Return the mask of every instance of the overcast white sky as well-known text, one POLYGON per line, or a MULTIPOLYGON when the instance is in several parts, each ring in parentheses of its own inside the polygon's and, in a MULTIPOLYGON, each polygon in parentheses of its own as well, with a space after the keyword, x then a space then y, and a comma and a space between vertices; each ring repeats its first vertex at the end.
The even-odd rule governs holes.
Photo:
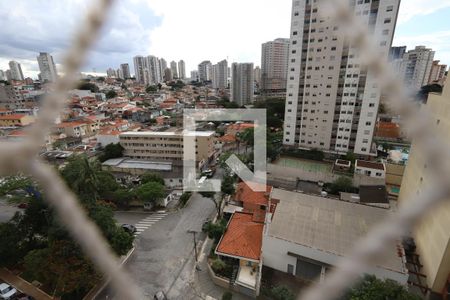
MULTIPOLYGON (((188 75, 203 60, 210 60, 214 63, 225 58, 232 62, 252 62, 260 66, 261 43, 281 37, 289 37, 291 0, 143 0, 119 0, 116 4, 105 29, 83 70, 87 72, 104 72, 109 67, 117 68, 120 63, 129 62, 133 74, 132 57, 136 55, 154 55, 165 58, 168 62, 182 59, 186 61, 188 75)), ((58 64, 64 50, 70 43, 70 37, 86 10, 90 0, 52 0, 40 1, 17 0, 0 2, 0 69, 6 70, 8 61, 13 59, 21 62, 25 75, 35 77, 39 73, 36 58, 39 51, 51 52, 58 64)), ((423 44, 437 51, 436 58, 445 63, 450 63, 450 0, 402 0, 394 45, 406 45, 410 48, 416 45, 423 44)))

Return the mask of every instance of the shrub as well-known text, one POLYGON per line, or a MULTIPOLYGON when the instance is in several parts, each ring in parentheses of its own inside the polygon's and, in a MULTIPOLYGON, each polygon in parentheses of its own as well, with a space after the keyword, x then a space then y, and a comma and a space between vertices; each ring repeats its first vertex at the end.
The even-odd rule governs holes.
POLYGON ((212 261, 211 266, 214 272, 217 273, 218 273, 226 268, 226 263, 222 260, 219 258, 217 258, 212 261))
POLYGON ((233 294, 231 292, 227 291, 225 292, 223 293, 225 294, 223 294, 221 299, 224 300, 231 300, 233 298, 233 294))
POLYGON ((186 192, 184 193, 183 193, 179 200, 179 204, 182 208, 183 207, 188 203, 186 202, 190 199, 191 195, 191 192, 186 192))
POLYGON ((294 295, 287 287, 283 286, 278 286, 274 287, 270 290, 271 298, 275 300, 294 300, 295 296, 294 295))

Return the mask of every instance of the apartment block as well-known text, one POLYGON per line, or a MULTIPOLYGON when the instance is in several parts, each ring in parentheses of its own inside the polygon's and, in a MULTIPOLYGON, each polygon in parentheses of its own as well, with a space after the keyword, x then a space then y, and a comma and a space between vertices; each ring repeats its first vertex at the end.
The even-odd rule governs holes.
POLYGON ((54 62, 53 58, 50 54, 45 52, 41 52, 37 58, 38 63, 40 71, 40 77, 42 82, 55 82, 57 79, 57 75, 58 77, 56 66, 54 62))
POLYGON ((280 38, 262 44, 261 69, 261 89, 263 93, 268 93, 268 94, 286 91, 286 86, 288 63, 290 40, 288 39, 280 38))
POLYGON ((440 61, 438 60, 434 60, 432 64, 429 78, 428 83, 429 84, 437 83, 442 84, 445 77, 445 73, 447 70, 447 65, 443 64, 439 64, 440 61))
POLYGON ((212 80, 212 65, 210 61, 203 61, 198 65, 199 79, 201 81, 208 81, 212 80))
POLYGON ((404 77, 405 85, 409 88, 412 93, 419 91, 421 87, 427 85, 429 80, 433 62, 435 52, 430 49, 423 46, 416 46, 414 50, 410 50, 405 53, 403 57, 402 65, 401 69, 401 73, 404 77))
POLYGON ((187 78, 186 77, 185 62, 182 60, 181 59, 178 63, 178 66, 179 78, 183 80, 187 78))
POLYGON ((231 84, 230 91, 231 101, 236 103, 240 106, 251 103, 253 101, 254 89, 254 76, 253 63, 233 63, 231 69, 231 84))
MULTIPOLYGON (((168 130, 170 131, 156 132, 152 131, 136 132, 127 132, 121 133, 119 137, 121 145, 125 148, 124 155, 125 156, 137 159, 163 161, 182 161, 184 153, 183 150, 183 130, 168 130)), ((196 158, 198 163, 203 163, 211 159, 214 154, 214 132, 210 131, 200 131, 195 132, 196 138, 196 158)))
POLYGON ((121 64, 120 67, 122 77, 120 78, 125 79, 126 79, 131 77, 129 65, 128 63, 123 63, 125 64, 121 64))
MULTIPOLYGON (((428 286, 433 291, 447 295, 450 284, 450 198, 444 204, 436 208, 425 217, 416 228, 414 234, 415 241, 417 248, 416 250, 420 256, 420 260, 423 267, 422 273, 426 274, 426 279, 428 286)), ((433 183, 433 176, 428 171, 426 158, 427 154, 413 141, 412 147, 401 185, 399 200, 400 205, 407 204, 413 197, 422 193, 433 183)), ((434 132, 437 138, 448 142, 450 139, 450 84, 446 84, 441 95, 433 93, 429 95, 426 106, 430 112, 435 128, 434 132)))
MULTIPOLYGON (((284 131, 283 143, 288 146, 307 149, 317 149, 342 154, 350 151, 362 155, 377 155, 372 143, 380 96, 380 89, 376 79, 371 72, 361 65, 358 50, 346 41, 337 23, 321 16, 321 4, 327 1, 293 0, 292 5, 291 35, 289 53, 284 131)), ((368 1, 350 1, 352 11, 368 28, 380 54, 387 60, 393 37, 400 0, 368 1)))
POLYGON ((212 84, 213 88, 218 89, 226 89, 228 86, 228 64, 227 60, 223 60, 212 66, 212 84))

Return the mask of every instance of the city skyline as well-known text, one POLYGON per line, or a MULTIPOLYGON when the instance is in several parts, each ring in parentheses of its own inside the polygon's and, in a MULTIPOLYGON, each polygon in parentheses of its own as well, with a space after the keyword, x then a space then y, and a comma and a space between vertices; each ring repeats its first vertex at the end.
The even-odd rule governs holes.
MULTIPOLYGON (((219 18, 227 19, 234 7, 240 6, 239 14, 234 17, 232 26, 214 26, 215 33, 207 43, 200 34, 179 35, 179 40, 166 38, 182 30, 174 24, 189 22, 201 22, 189 14, 181 13, 187 11, 205 16, 204 11, 213 10, 214 3, 202 0, 187 3, 177 0, 167 1, 169 2, 138 0, 126 3, 117 2, 108 23, 82 72, 88 73, 96 72, 104 74, 109 67, 116 68, 123 63, 132 64, 135 55, 164 57, 168 61, 178 61, 182 59, 186 62, 186 73, 190 74, 202 60, 220 61, 225 58, 230 62, 251 62, 258 67, 261 62, 261 44, 277 38, 289 38, 291 1, 266 0, 264 5, 252 0, 245 3, 232 2, 226 5, 222 4, 216 8, 224 11, 218 16, 206 16, 216 22, 220 22, 219 18), (195 9, 173 11, 175 1, 182 8, 189 5, 195 9), (252 12, 251 23, 246 17, 248 10, 252 12), (265 21, 269 18, 278 19, 276 23, 265 21), (186 47, 178 47, 179 42, 192 46, 186 47), (196 46, 203 42, 202 47, 196 46)), ((10 60, 18 61, 22 66, 25 77, 37 78, 39 69, 36 58, 39 52, 48 52, 54 57, 58 72, 63 73, 60 66, 62 53, 70 42, 68 38, 75 27, 76 22, 81 16, 79 8, 89 5, 85 0, 79 1, 68 0, 59 2, 49 1, 44 4, 34 4, 21 1, 0 3, 0 11, 13 12, 1 17, 3 30, 0 34, 0 70, 6 70, 10 60), (42 5, 56 17, 49 19, 35 12, 42 9, 42 5), (67 16, 67 11, 73 11, 72 15, 67 16), (23 22, 24 18, 30 21, 23 22)), ((436 51, 436 59, 445 64, 450 64, 450 21, 446 17, 450 12, 450 2, 442 0, 411 0, 402 2, 393 45, 397 46, 406 45, 410 50, 416 46, 423 45, 436 51), (414 26, 420 22, 420 28, 414 26)))

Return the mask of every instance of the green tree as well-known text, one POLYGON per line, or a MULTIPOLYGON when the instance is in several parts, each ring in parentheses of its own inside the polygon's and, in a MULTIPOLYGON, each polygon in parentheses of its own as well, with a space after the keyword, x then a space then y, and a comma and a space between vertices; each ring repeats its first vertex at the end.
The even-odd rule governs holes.
POLYGON ((384 280, 379 279, 372 275, 365 275, 363 279, 359 282, 352 288, 347 291, 341 298, 341 300, 387 300, 385 299, 394 300, 418 300, 422 298, 417 295, 413 294, 407 291, 405 287, 400 285, 396 282, 388 279, 384 280))
POLYGON ((117 97, 117 93, 113 90, 109 90, 106 94, 107 95, 105 95, 107 99, 109 99, 117 97))
POLYGON ((352 152, 347 152, 344 158, 345 160, 349 161, 353 164, 354 164, 356 159, 356 155, 352 152))
POLYGON ((103 198, 104 200, 108 200, 111 196, 120 186, 117 182, 115 178, 110 172, 104 171, 98 171, 97 173, 98 185, 98 190, 99 196, 103 198))
POLYGON ((153 93, 158 91, 158 87, 153 85, 149 85, 148 87, 147 85, 146 92, 149 93, 153 93))
POLYGON ((204 229, 206 233, 207 233, 209 238, 213 239, 217 242, 219 241, 221 237, 224 233, 226 229, 227 223, 225 219, 221 219, 216 222, 217 223, 208 222, 205 227, 204 229))
POLYGON ((100 166, 97 161, 91 160, 85 155, 78 155, 69 159, 67 164, 61 172, 63 178, 71 189, 85 202, 91 203, 97 201, 99 194, 99 181, 97 176, 100 166))
POLYGON ((97 85, 93 83, 84 81, 81 81, 78 86, 77 88, 81 90, 89 90, 93 93, 95 93, 99 92, 99 89, 97 85))
POLYGON ((270 291, 271 297, 271 299, 278 300, 294 300, 295 298, 294 294, 285 286, 275 286, 277 287, 273 287, 270 291))
POLYGON ((123 156, 123 154, 124 148, 119 144, 121 143, 113 143, 106 145, 102 153, 99 157, 100 162, 103 162, 109 159, 115 158, 119 158, 123 156))
POLYGON ((147 172, 141 176, 141 183, 144 184, 151 182, 156 182, 164 186, 165 184, 164 180, 160 174, 152 172, 147 172))
POLYGON ((232 300, 233 296, 233 294, 231 292, 227 291, 225 292, 224 292, 221 299, 224 300, 232 300))
POLYGON ((332 194, 339 194, 339 192, 354 192, 355 188, 353 188, 353 184, 351 178, 344 176, 340 176, 342 177, 337 178, 334 182, 328 185, 329 187, 329 192, 332 194))
POLYGON ((222 260, 219 258, 217 258, 213 260, 211 264, 211 268, 213 269, 215 273, 217 273, 221 271, 226 268, 226 263, 222 260))
POLYGON ((139 200, 143 202, 150 202, 156 204, 165 196, 165 190, 163 185, 157 182, 149 182, 147 183, 142 185, 137 189, 136 194, 139 200))
POLYGON ((222 180, 221 185, 221 189, 222 193, 229 195, 230 195, 234 194, 235 190, 234 184, 235 182, 234 177, 233 177, 229 175, 225 175, 222 180))

